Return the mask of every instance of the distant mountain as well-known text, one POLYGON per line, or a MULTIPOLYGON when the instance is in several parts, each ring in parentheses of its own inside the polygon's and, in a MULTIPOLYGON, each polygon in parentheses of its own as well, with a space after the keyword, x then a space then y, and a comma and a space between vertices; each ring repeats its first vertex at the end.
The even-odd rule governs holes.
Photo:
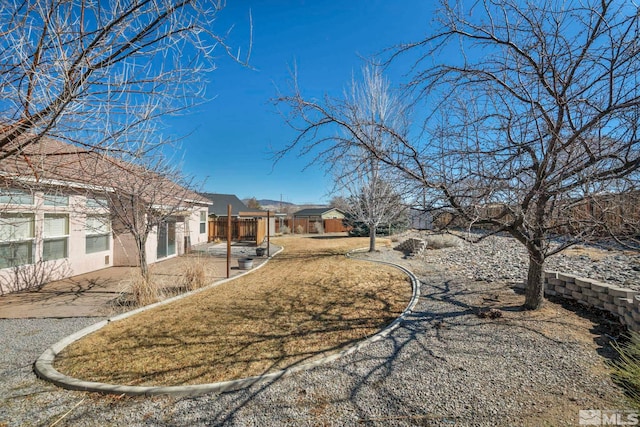
POLYGON ((282 201, 267 199, 259 199, 258 201, 261 206, 278 206, 282 205, 283 206, 287 206, 294 205, 293 203, 282 201))
MULTIPOLYGON (((317 204, 301 204, 299 205, 294 203, 276 200, 268 199, 257 199, 258 202, 263 210, 277 211, 285 213, 290 214, 302 209, 309 208, 313 208, 324 207, 327 205, 317 204)), ((246 204, 249 199, 243 199, 243 202, 246 204)))

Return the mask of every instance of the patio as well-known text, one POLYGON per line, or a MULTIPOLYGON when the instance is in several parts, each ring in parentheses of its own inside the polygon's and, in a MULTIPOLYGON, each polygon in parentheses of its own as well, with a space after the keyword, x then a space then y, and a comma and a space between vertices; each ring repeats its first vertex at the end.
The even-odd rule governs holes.
MULTIPOLYGON (((57 318, 80 317, 107 317, 132 308, 119 304, 128 291, 130 283, 136 272, 137 267, 111 267, 105 269, 48 283, 37 291, 12 293, 0 297, 0 318, 57 318)), ((210 243, 196 246, 190 254, 171 258, 151 265, 150 270, 156 282, 170 293, 175 284, 180 282, 180 278, 189 262, 203 262, 207 283, 214 283, 226 278, 226 243, 222 243, 210 243)), ((255 245, 239 242, 232 244, 232 256, 230 278, 244 272, 238 268, 238 258, 254 257, 254 268, 268 259, 255 256, 255 245)), ((277 250, 271 245, 271 255, 277 250)))

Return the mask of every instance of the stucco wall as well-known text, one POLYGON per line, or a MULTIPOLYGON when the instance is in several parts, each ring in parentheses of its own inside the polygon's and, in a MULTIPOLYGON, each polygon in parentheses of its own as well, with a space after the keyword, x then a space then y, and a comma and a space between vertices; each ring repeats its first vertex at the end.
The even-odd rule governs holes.
MULTIPOLYGON (((32 247, 34 264, 2 269, 0 269, 0 284, 1 292, 7 292, 22 286, 19 282, 31 280, 36 281, 49 281, 77 275, 113 266, 113 239, 110 238, 109 250, 86 254, 86 221, 87 213, 99 215, 107 214, 107 210, 103 208, 86 208, 87 197, 78 195, 69 195, 69 201, 68 206, 45 206, 43 192, 34 192, 33 197, 34 205, 3 205, 1 211, 5 213, 29 213, 34 215, 34 238, 32 247), (69 219, 67 258, 49 261, 42 261, 43 247, 43 231, 45 214, 67 214, 69 219)), ((63 195, 59 191, 56 195, 63 195)))

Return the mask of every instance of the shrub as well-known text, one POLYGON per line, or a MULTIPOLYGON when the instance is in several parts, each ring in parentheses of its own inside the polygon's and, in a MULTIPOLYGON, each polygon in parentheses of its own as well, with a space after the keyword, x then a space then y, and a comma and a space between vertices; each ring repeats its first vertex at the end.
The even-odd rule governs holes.
POLYGON ((290 228, 287 226, 282 226, 280 229, 280 231, 283 235, 290 234, 291 232, 290 228))
POLYGON ((314 224, 314 228, 317 233, 322 234, 324 233, 324 229, 323 224, 321 221, 316 221, 314 224))
POLYGON ((619 355, 619 359, 613 362, 612 361, 613 375, 614 380, 622 386, 626 391, 636 409, 640 409, 640 333, 634 332, 630 332, 629 339, 625 344, 614 344, 613 346, 619 355))
POLYGON ((149 279, 145 279, 137 269, 131 278, 130 285, 130 292, 133 298, 133 303, 137 306, 145 306, 162 300, 162 294, 156 285, 149 279))
POLYGON ((296 225, 296 233, 299 234, 303 234, 304 232, 304 227, 302 225, 298 225, 297 227, 296 225))
POLYGON ((206 277, 205 268, 202 261, 199 259, 193 259, 185 265, 183 276, 183 287, 188 291, 190 291, 201 288, 206 285, 206 277))
POLYGON ((428 248, 435 249, 441 249, 451 247, 456 247, 460 246, 460 239, 455 236, 447 234, 439 234, 437 235, 432 235, 428 236, 425 240, 428 248))

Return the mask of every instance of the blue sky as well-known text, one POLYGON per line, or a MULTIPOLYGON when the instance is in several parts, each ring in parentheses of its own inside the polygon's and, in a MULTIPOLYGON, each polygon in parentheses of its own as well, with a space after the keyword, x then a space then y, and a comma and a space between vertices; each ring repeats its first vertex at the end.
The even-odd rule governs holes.
MULTIPOLYGON (((332 178, 325 175, 321 166, 306 167, 311 158, 298 158, 294 152, 273 166, 272 149, 284 146, 296 135, 283 121, 270 101, 277 93, 277 89, 286 92, 291 68, 297 66, 300 89, 308 96, 321 96, 324 92, 339 97, 354 75, 358 75, 363 64, 361 57, 368 57, 398 43, 418 40, 426 33, 432 18, 433 2, 423 0, 384 1, 380 0, 324 1, 229 0, 216 23, 219 33, 233 26, 228 42, 244 51, 248 44, 250 10, 253 20, 253 50, 250 61, 251 69, 242 67, 220 54, 219 68, 211 75, 207 93, 215 98, 180 118, 171 120, 170 132, 186 136, 182 141, 184 171, 198 180, 206 180, 203 189, 210 192, 237 194, 241 198, 252 197, 282 200, 294 203, 323 203, 329 201, 332 178)), ((398 64, 387 76, 396 84, 405 68, 398 64)))

